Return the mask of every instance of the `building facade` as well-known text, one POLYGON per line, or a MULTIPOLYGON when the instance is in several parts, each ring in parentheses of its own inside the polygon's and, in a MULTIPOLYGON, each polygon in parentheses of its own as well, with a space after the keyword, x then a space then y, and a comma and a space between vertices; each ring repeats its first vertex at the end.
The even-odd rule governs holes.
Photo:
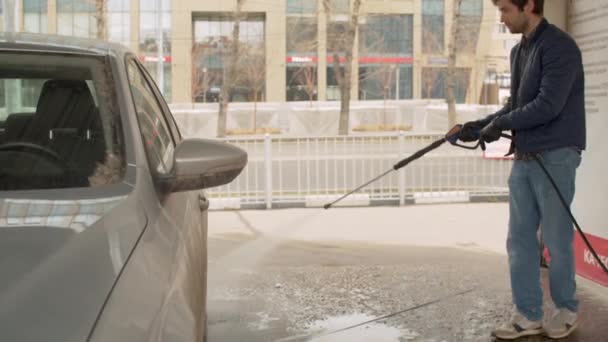
MULTIPOLYGON (((121 43, 136 51, 169 100, 177 103, 217 101, 222 87, 229 78, 227 72, 233 50, 233 30, 238 0, 3 0, 0 10, 6 20, 6 2, 11 1, 16 18, 11 18, 9 26, 22 31, 102 38, 121 43)), ((339 100, 340 93, 335 70, 344 67, 344 39, 351 15, 352 0, 332 0, 328 15, 321 0, 245 0, 239 19, 238 68, 234 79, 232 101, 311 101, 339 100)), ((357 100, 444 98, 449 38, 452 30, 454 0, 362 0, 357 37, 354 41, 351 87, 351 99, 357 100)), ((501 31, 496 9, 490 0, 462 0, 458 22, 456 93, 458 102, 477 103, 481 100, 484 81, 505 79, 504 75, 508 70, 508 51, 516 37, 501 31)))

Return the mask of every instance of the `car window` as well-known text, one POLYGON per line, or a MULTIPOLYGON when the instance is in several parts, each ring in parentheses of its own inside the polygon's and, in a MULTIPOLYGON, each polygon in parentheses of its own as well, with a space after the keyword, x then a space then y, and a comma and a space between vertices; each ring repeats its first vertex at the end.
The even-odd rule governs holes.
POLYGON ((172 133, 173 138, 176 143, 180 141, 182 137, 176 122, 165 100, 162 96, 160 91, 154 82, 152 77, 146 68, 140 68, 144 74, 148 82, 153 89, 161 106, 163 110, 166 121, 168 123, 172 133))
POLYGON ((150 85, 147 81, 138 65, 133 59, 128 62, 128 77, 139 124, 140 130, 150 166, 150 168, 159 174, 165 174, 171 171, 175 145, 165 119, 160 105, 150 85))
POLYGON ((2 52, 0 56, 0 131, 0 190, 22 190, 82 187, 95 187, 115 183, 121 180, 124 173, 123 149, 121 139, 122 133, 111 79, 107 62, 99 57, 54 55, 53 54, 2 52))

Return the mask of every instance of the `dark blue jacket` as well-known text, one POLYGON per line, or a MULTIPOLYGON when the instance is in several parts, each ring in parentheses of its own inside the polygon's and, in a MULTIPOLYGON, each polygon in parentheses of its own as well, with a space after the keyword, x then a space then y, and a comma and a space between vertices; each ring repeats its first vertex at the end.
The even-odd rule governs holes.
POLYGON ((519 59, 522 46, 521 42, 514 47, 511 52, 511 95, 509 103, 502 109, 484 119, 486 124, 493 120, 498 127, 504 130, 512 130, 514 137, 514 145, 520 152, 540 152, 562 147, 576 147, 581 150, 585 149, 586 143, 584 84, 584 76, 581 53, 575 41, 566 33, 543 19, 529 40, 528 55, 527 62, 520 63, 519 59), (523 68, 519 80, 519 65, 523 68))

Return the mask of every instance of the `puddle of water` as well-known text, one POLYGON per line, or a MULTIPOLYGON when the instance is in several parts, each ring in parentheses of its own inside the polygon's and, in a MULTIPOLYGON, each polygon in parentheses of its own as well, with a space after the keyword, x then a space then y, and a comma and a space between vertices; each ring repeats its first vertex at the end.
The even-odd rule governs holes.
MULTIPOLYGON (((372 341, 383 342, 396 342, 413 339, 420 335, 412 331, 395 328, 378 322, 374 322, 369 324, 327 336, 323 336, 311 339, 310 341, 319 342, 335 342, 339 341, 360 342, 372 341)), ((330 317, 326 319, 314 322, 307 327, 315 335, 331 332, 374 319, 375 318, 362 314, 353 314, 342 316, 330 317)))

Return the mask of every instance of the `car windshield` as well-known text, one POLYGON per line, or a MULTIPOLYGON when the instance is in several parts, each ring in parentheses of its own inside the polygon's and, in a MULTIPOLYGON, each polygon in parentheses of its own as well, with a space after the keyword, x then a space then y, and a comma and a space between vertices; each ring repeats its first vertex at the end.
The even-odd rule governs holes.
POLYGON ((124 167, 123 155, 120 141, 121 133, 108 64, 101 57, 87 56, 59 55, 23 52, 1 52, 0 57, 0 190, 22 190, 104 186, 121 181, 124 167))

